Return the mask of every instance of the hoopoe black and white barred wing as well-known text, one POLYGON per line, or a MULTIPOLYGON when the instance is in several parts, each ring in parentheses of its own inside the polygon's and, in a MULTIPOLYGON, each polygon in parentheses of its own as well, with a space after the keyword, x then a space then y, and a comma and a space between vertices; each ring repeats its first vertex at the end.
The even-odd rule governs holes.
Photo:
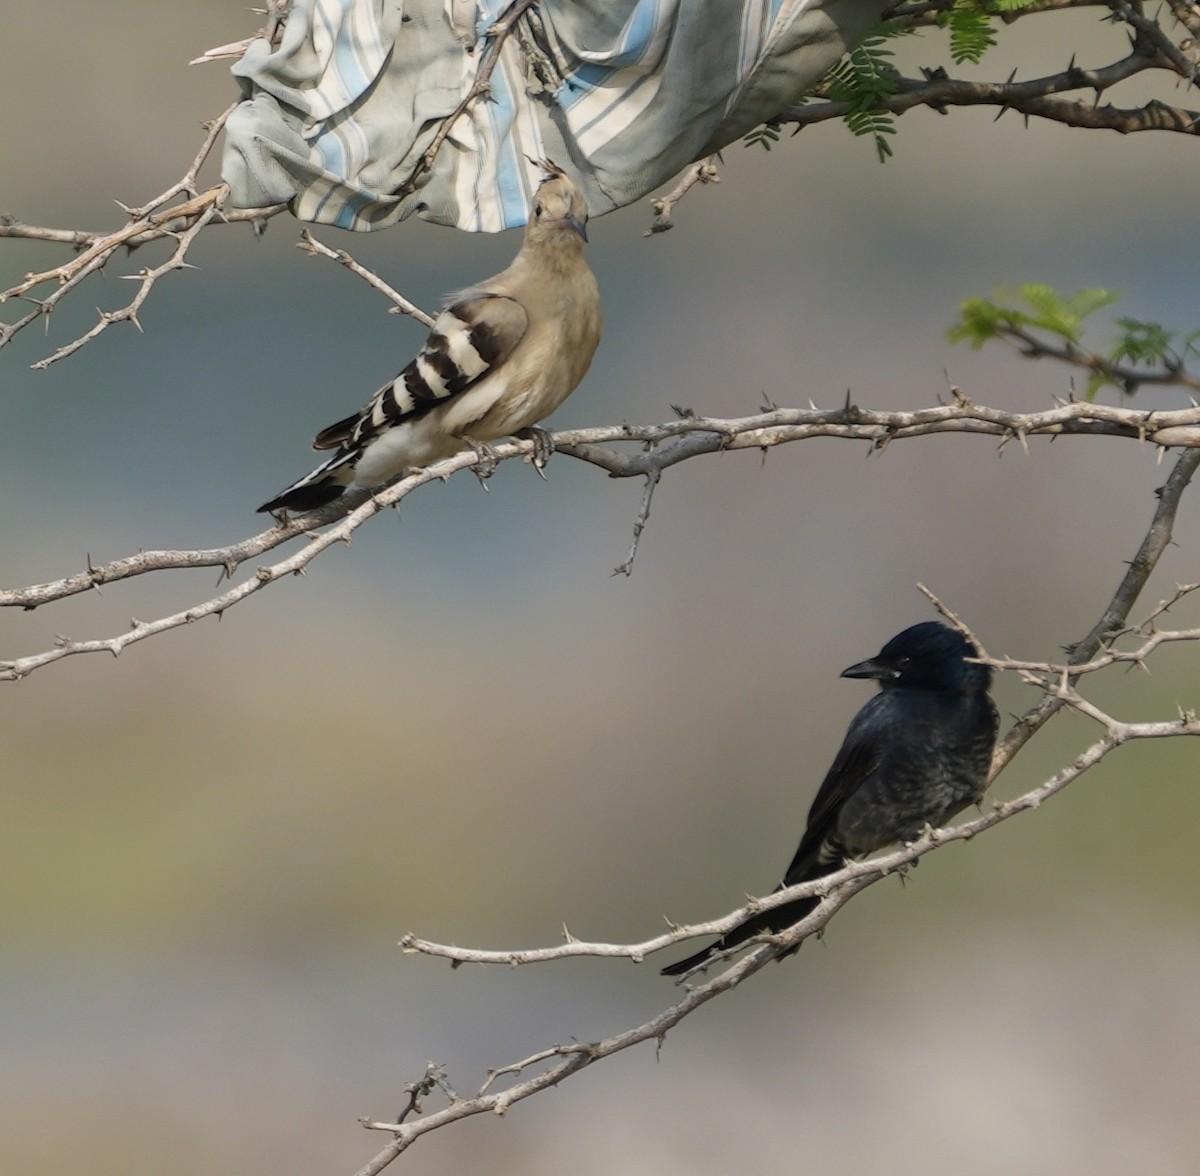
POLYGON ((587 207, 581 192, 562 171, 547 161, 540 161, 546 175, 535 194, 521 249, 507 269, 465 291, 439 316, 421 353, 359 412, 317 433, 314 448, 335 451, 329 460, 258 509, 305 512, 327 504, 349 486, 374 487, 411 468, 429 465, 460 450, 466 444, 481 444, 531 428, 554 411, 582 380, 598 345, 602 327, 598 287, 585 259, 587 207))
POLYGON ((319 432, 312 445, 317 450, 353 445, 363 448, 387 430, 410 421, 472 388, 497 366, 505 362, 528 328, 528 315, 514 299, 496 294, 485 293, 458 300, 440 313, 419 355, 392 381, 382 387, 360 412, 319 432))
MULTIPOLYGON (((334 457, 263 505, 258 511, 310 511, 335 499, 350 484, 375 485, 406 469, 428 464, 456 452, 462 442, 427 417, 485 382, 490 373, 505 363, 528 329, 528 314, 513 298, 494 293, 470 291, 440 313, 420 353, 396 378, 380 388, 362 410, 320 431, 312 441, 315 450, 338 449, 334 457)), ((490 407, 490 397, 483 395, 479 416, 490 407)))

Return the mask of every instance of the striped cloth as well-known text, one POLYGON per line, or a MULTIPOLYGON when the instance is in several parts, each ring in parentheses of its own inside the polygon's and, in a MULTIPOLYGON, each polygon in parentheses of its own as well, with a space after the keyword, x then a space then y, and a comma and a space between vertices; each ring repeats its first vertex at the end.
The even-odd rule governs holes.
POLYGON ((504 43, 490 82, 491 101, 476 101, 459 119, 415 193, 398 195, 441 123, 466 96, 488 51, 487 31, 512 0, 295 0, 277 48, 255 40, 233 70, 246 97, 227 124, 221 172, 237 208, 288 202, 299 219, 361 231, 385 227, 411 214, 471 231, 495 231, 524 224, 541 171, 529 159, 552 158, 579 183, 593 216, 631 203, 796 101, 879 17, 884 0, 542 0, 524 14, 504 43))

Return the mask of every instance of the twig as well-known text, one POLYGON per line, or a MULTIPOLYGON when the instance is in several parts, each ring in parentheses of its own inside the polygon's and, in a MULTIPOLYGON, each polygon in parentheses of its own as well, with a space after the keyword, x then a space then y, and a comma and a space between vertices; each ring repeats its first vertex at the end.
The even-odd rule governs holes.
POLYGON ((998 323, 997 337, 1013 346, 1026 358, 1036 359, 1049 358, 1074 366, 1091 374, 1102 375, 1127 395, 1134 395, 1143 385, 1181 386, 1200 393, 1200 378, 1188 371, 1181 357, 1172 353, 1168 354, 1162 371, 1150 371, 1129 367, 1116 363, 1097 353, 1080 347, 1068 340, 1061 344, 1050 343, 1038 337, 1028 328, 1012 323, 998 323))
POLYGON ((316 238, 310 230, 304 229, 297 247, 313 256, 323 256, 336 261, 364 280, 394 303, 395 311, 410 316, 431 329, 435 319, 406 298, 373 272, 360 264, 345 250, 335 250, 325 245, 316 238))
POLYGON ((933 592, 923 583, 918 582, 916 588, 933 604, 935 608, 948 622, 968 639, 979 653, 978 661, 989 661, 984 645, 965 620, 949 607, 933 592))
POLYGON ((627 577, 631 575, 642 533, 647 523, 654 492, 662 475, 661 469, 653 469, 647 473, 642 501, 638 514, 634 522, 632 540, 626 560, 612 571, 612 575, 623 575, 627 577))
POLYGON ((196 188, 197 176, 229 118, 241 103, 240 99, 226 108, 219 116, 203 124, 207 134, 197 154, 183 176, 158 196, 140 207, 134 208, 119 204, 123 211, 133 220, 142 220, 152 211, 180 194, 191 199, 198 195, 196 188))
POLYGON ((396 1123, 403 1123, 409 1115, 422 1113, 421 1099, 429 1095, 436 1088, 448 1089, 448 1086, 444 1069, 439 1063, 429 1062, 421 1079, 414 1083, 405 1084, 404 1091, 409 1097, 407 1103, 396 1116, 396 1123))
POLYGON ((1149 631, 1160 616, 1169 611, 1180 601, 1200 589, 1200 583, 1178 584, 1172 596, 1160 602, 1143 623, 1137 627, 1139 632, 1149 631))
MULTIPOLYGON (((101 311, 99 322, 84 335, 31 366, 38 371, 76 351, 117 321, 136 321, 136 314, 158 278, 172 270, 185 268, 186 255, 198 231, 214 219, 262 220, 283 210, 283 205, 226 215, 219 209, 228 191, 223 184, 168 208, 134 217, 122 228, 102 236, 75 232, 71 243, 84 250, 70 261, 46 271, 30 274, 22 282, 0 293, 0 304, 12 298, 33 303, 34 309, 15 323, 0 323, 0 348, 9 343, 16 334, 38 318, 48 317, 60 302, 90 275, 103 269, 122 246, 132 248, 163 237, 173 238, 177 244, 166 262, 152 270, 143 270, 133 277, 143 282, 132 303, 113 312, 101 311), (31 292, 46 283, 57 283, 56 289, 43 298, 35 298, 31 292)), ((0 225, 0 235, 36 239, 60 239, 62 231, 35 228, 14 223, 0 225)))
POLYGON ((290 0, 267 0, 266 10, 256 10, 264 13, 268 18, 264 28, 254 35, 235 42, 210 49, 188 63, 189 65, 230 58, 240 58, 255 40, 264 39, 273 47, 279 44, 290 6, 290 0))
POLYGON ((138 318, 138 312, 159 278, 173 270, 193 267, 184 259, 195 238, 217 213, 215 204, 205 209, 185 231, 176 235, 176 247, 166 261, 154 268, 144 268, 135 275, 122 275, 128 279, 141 281, 139 288, 132 301, 115 311, 100 311, 97 323, 89 330, 71 342, 60 347, 52 354, 31 365, 33 370, 44 370, 54 363, 74 353, 113 324, 124 321, 130 322, 141 332, 142 326, 138 318))
POLYGON ((421 177, 430 170, 437 156, 457 121, 477 99, 488 94, 490 90, 490 79, 498 62, 503 45, 518 21, 539 0, 514 0, 513 4, 489 26, 485 34, 487 46, 474 82, 465 96, 454 110, 442 120, 428 148, 422 153, 409 177, 398 187, 398 193, 402 198, 416 191, 421 177))
POLYGON ((650 201, 657 216, 642 236, 647 237, 670 230, 675 225, 671 217, 676 206, 696 184, 712 184, 720 182, 720 177, 714 162, 716 155, 711 155, 687 168, 677 184, 667 195, 650 201))
MULTIPOLYGON (((1148 529, 1136 555, 1130 563, 1107 607, 1088 635, 1073 647, 1067 665, 1070 673, 1065 676, 1068 685, 1073 685, 1078 675, 1078 667, 1089 663, 1101 648, 1110 642, 1124 629, 1133 606, 1172 539, 1173 526, 1181 497, 1200 465, 1200 450, 1188 450, 1179 456, 1166 483, 1157 492, 1159 500, 1148 529)), ((1009 731, 996 749, 991 774, 993 779, 1022 747, 1064 704, 1064 698, 1048 693, 1025 713, 1009 731)))

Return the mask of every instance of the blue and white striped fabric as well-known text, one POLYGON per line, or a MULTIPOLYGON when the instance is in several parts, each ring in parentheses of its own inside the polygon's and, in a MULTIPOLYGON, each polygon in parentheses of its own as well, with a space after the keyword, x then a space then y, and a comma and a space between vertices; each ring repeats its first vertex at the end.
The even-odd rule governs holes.
POLYGON ((640 199, 695 160, 716 151, 797 100, 879 17, 884 0, 542 0, 523 15, 502 49, 490 82, 492 100, 476 102, 461 116, 415 193, 398 195, 439 126, 469 92, 488 50, 487 31, 512 0, 294 0, 281 43, 275 48, 256 40, 234 70, 247 96, 227 125, 222 173, 237 208, 289 202, 299 219, 361 231, 384 227, 411 214, 472 231, 494 231, 523 224, 541 171, 529 160, 550 157, 579 182, 594 216, 640 199))

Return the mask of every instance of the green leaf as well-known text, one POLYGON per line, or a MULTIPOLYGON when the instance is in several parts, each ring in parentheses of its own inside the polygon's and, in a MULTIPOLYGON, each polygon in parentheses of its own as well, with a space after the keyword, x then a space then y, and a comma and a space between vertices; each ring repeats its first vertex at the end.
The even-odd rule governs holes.
POLYGON ((889 42, 897 37, 915 34, 915 29, 895 26, 884 22, 873 27, 851 51, 829 70, 822 82, 830 100, 847 104, 844 122, 854 136, 868 136, 873 139, 878 158, 882 162, 892 155, 892 148, 886 137, 895 134, 895 119, 893 113, 879 108, 896 90, 899 75, 892 61, 893 54, 889 42))
POLYGON ((1074 345, 1079 344, 1084 319, 1115 300, 1119 296, 1109 291, 1098 288, 1083 290, 1066 297, 1047 284, 1026 283, 1015 292, 999 289, 995 290, 991 301, 978 298, 967 299, 960 305, 960 320, 949 329, 949 337, 952 342, 967 341, 977 350, 987 340, 1024 330, 1039 330, 1057 336, 1074 345))
POLYGON ((968 341, 974 350, 978 350, 989 340, 999 337, 1001 324, 1007 325, 1007 316, 999 307, 982 298, 968 298, 960 304, 960 320, 949 328, 948 335, 950 342, 968 341))
POLYGON ((1099 309, 1114 302, 1118 295, 1100 288, 1086 289, 1066 298, 1048 285, 1031 283, 1020 286, 1019 296, 1037 312, 1031 319, 1029 325, 1057 335, 1074 344, 1079 343, 1084 319, 1099 309))
POLYGON ((951 10, 938 14, 937 23, 942 27, 947 28, 950 34, 950 51, 955 64, 969 63, 978 64, 986 52, 996 44, 994 28, 984 2, 980 0, 956 0, 951 10))
POLYGON ((1190 356, 1200 357, 1200 328, 1192 331, 1175 343, 1178 332, 1170 331, 1158 323, 1121 316, 1115 320, 1121 330, 1105 355, 1082 348, 1080 341, 1085 319, 1117 300, 1117 294, 1102 288, 1086 288, 1068 296, 1043 283, 1026 283, 1015 292, 1002 289, 993 290, 992 299, 968 298, 961 303, 959 320, 947 330, 951 342, 968 342, 975 350, 991 339, 1008 339, 1029 356, 1053 355, 1087 371, 1085 398, 1091 402, 1103 386, 1111 385, 1130 396, 1149 378, 1146 370, 1161 366, 1166 371, 1166 382, 1190 385, 1191 377, 1183 365, 1190 356), (1039 334, 1057 337, 1053 344, 1039 338, 1039 334))
POLYGON ((772 145, 778 141, 780 136, 779 128, 768 123, 765 123, 745 134, 742 142, 747 146, 762 146, 765 150, 770 151, 772 145))
POLYGON ((1117 322, 1124 332, 1114 340, 1109 356, 1112 362, 1128 361, 1135 364, 1144 364, 1152 367, 1175 358, 1170 346, 1175 333, 1166 330, 1161 324, 1120 317, 1117 322))

